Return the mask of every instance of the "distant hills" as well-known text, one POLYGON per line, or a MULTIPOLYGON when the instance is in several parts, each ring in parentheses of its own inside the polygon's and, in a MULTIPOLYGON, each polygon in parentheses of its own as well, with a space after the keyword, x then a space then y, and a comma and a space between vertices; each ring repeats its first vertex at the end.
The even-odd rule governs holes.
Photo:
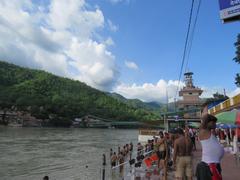
POLYGON ((70 125, 72 120, 90 114, 99 117, 107 119, 126 121, 143 121, 159 119, 159 111, 163 106, 162 104, 158 104, 154 102, 149 103, 145 103, 137 99, 129 100, 118 94, 114 93, 108 93, 100 91, 89 86, 82 82, 61 77, 52 74, 44 71, 30 69, 21 67, 8 63, 0 61, 0 109, 13 109, 17 111, 24 111, 29 112, 33 116, 40 119, 50 119, 50 123, 53 125, 70 125))
POLYGON ((138 99, 128 99, 119 94, 115 93, 106 93, 110 96, 116 99, 129 105, 130 106, 137 108, 142 108, 150 110, 155 110, 159 111, 164 104, 159 103, 155 102, 144 102, 138 99))

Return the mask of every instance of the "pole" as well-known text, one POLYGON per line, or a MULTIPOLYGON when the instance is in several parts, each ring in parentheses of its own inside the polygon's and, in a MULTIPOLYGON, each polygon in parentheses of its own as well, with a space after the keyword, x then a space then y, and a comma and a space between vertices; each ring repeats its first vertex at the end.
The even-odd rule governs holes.
POLYGON ((170 105, 168 105, 169 101, 168 94, 168 90, 166 87, 166 113, 164 115, 164 128, 168 133, 168 128, 167 115, 169 108, 168 106, 170 105))
POLYGON ((103 154, 103 163, 102 176, 102 180, 105 180, 105 172, 106 160, 106 156, 107 155, 103 154))

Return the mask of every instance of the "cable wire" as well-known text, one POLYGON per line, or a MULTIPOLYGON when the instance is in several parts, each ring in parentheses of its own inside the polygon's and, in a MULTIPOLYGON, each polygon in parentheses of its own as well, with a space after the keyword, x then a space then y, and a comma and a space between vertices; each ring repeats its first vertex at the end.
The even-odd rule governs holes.
POLYGON ((191 8, 190 13, 188 25, 188 28, 185 42, 183 55, 181 65, 179 76, 178 80, 178 84, 176 93, 175 97, 176 99, 177 95, 179 89, 181 77, 182 73, 185 60, 187 47, 189 35, 191 26, 192 16, 193 12, 194 0, 192 0, 191 8))
POLYGON ((194 37, 194 35, 196 27, 197 22, 200 9, 201 5, 201 0, 199 0, 199 3, 197 9, 196 16, 195 18, 193 27, 190 39, 189 49, 186 61, 185 72, 187 71, 189 61, 190 57, 191 49, 192 49, 192 45, 194 37))

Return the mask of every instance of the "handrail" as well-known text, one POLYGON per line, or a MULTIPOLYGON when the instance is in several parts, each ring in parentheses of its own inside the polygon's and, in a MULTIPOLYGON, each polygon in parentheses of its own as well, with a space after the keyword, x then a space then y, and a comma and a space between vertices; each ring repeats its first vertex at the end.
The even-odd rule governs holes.
MULTIPOLYGON (((112 170, 117 168, 125 164, 129 163, 129 161, 126 161, 116 166, 112 167, 112 170)), ((149 151, 145 153, 144 152, 144 156, 153 152, 153 150, 151 151, 149 151)), ((137 152, 145 151, 144 150, 144 149, 140 151, 137 152)), ((145 157, 144 159, 146 159, 145 157)))

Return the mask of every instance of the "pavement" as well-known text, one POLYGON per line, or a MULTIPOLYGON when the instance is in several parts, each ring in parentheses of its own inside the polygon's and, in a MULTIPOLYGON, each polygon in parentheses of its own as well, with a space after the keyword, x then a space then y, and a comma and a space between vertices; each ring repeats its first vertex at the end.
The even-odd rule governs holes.
MULTIPOLYGON (((223 158, 221 162, 222 174, 223 180, 236 180, 240 179, 240 165, 237 165, 237 161, 236 160, 235 155, 225 151, 224 157, 223 158)), ((199 141, 197 141, 197 149, 193 154, 193 170, 195 171, 197 163, 201 161, 201 152, 202 154, 201 146, 199 141)))

